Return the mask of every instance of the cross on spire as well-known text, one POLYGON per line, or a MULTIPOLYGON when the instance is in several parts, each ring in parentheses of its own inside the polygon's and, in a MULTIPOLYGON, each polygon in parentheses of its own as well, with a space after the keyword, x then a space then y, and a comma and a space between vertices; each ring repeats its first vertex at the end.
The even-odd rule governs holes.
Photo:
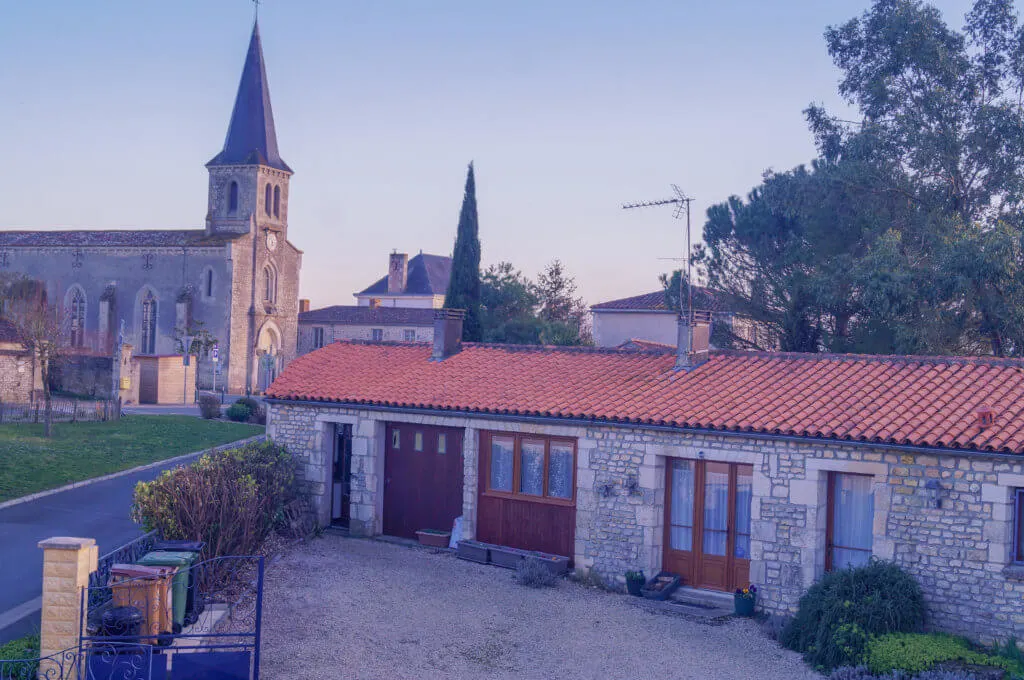
POLYGON ((258 17, 259 7, 262 1, 263 0, 250 0, 253 2, 254 6, 254 15, 256 20, 258 20, 258 17))

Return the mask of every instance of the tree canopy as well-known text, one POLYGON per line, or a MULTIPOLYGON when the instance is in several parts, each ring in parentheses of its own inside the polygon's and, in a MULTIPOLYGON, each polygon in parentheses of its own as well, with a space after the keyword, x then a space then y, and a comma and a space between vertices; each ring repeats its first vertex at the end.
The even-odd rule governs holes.
POLYGON ((444 307, 465 310, 466 314, 463 327, 463 337, 470 342, 482 340, 481 315, 481 291, 480 266, 481 250, 478 231, 478 219, 476 199, 474 169, 471 162, 468 169, 453 254, 452 269, 444 307))
POLYGON ((577 297, 575 280, 570 276, 560 261, 556 259, 549 264, 534 283, 507 261, 493 265, 483 272, 481 289, 483 337, 484 341, 521 344, 579 345, 590 343, 587 307, 581 298, 577 297))
POLYGON ((889 353, 961 353, 1024 354, 1024 243, 1024 34, 1010 0, 976 0, 961 32, 948 27, 938 10, 918 0, 876 0, 865 14, 825 31, 827 49, 841 73, 839 92, 860 114, 856 121, 843 120, 812 104, 805 112, 820 154, 808 167, 765 174, 763 182, 743 199, 735 196, 708 209, 703 241, 692 255, 711 288, 729 296, 735 310, 768 328, 784 350, 889 353))

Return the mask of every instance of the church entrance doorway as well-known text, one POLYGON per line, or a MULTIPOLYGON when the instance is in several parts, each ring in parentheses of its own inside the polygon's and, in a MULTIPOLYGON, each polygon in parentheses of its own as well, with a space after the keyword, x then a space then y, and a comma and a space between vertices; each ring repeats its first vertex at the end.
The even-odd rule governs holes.
POLYGON ((254 372, 256 376, 256 390, 262 394, 273 382, 280 370, 280 351, 281 347, 280 336, 276 328, 269 324, 261 330, 254 358, 256 364, 254 372))

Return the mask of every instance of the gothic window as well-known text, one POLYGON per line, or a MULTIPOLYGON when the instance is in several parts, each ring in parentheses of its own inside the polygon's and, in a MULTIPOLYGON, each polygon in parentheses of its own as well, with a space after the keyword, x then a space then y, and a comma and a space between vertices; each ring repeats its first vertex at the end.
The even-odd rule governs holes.
POLYGON ((273 211, 274 217, 280 217, 280 201, 281 193, 280 186, 275 186, 273 194, 273 211))
POLYGON ((273 213, 271 211, 272 205, 272 186, 268 183, 265 188, 265 214, 269 216, 273 213))
POLYGON ((141 322, 141 354, 154 354, 156 348, 155 344, 156 340, 157 322, 157 301, 151 291, 147 291, 142 301, 141 310, 142 317, 141 322))
POLYGON ((264 267, 264 301, 270 303, 276 302, 277 292, 277 281, 276 272, 270 264, 264 267))
POLYGON ((234 215, 238 212, 239 192, 239 187, 237 181, 231 181, 229 186, 228 205, 228 215, 234 215))
POLYGON ((84 342, 85 328, 86 300, 84 292, 80 287, 77 286, 72 289, 68 307, 70 330, 70 343, 72 347, 84 347, 84 342))

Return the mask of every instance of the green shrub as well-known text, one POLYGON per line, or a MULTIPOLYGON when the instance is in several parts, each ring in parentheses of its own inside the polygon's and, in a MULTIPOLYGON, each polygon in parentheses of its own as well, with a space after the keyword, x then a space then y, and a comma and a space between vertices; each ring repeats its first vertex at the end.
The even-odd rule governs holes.
POLYGON ((36 680, 38 672, 38 659, 40 652, 40 639, 38 635, 32 635, 15 639, 0 645, 0 676, 5 680, 36 680), (3 663, 3 661, 16 661, 25 663, 3 663))
POLYGON ((218 396, 211 394, 201 394, 199 398, 199 406, 202 419, 218 419, 221 415, 221 411, 220 400, 218 396))
POLYGON ((257 399, 250 397, 241 397, 235 401, 235 404, 239 404, 243 405, 249 409, 249 414, 248 422, 264 425, 266 424, 266 413, 264 405, 257 399))
POLYGON ((897 633, 877 637, 868 642, 866 649, 866 666, 874 673, 884 673, 895 670, 917 673, 928 670, 943 662, 954 661, 972 665, 997 667, 1008 671, 1015 676, 1024 673, 1024 668, 1018 662, 976 651, 966 639, 944 634, 917 634, 897 633))
POLYGON ((819 670, 830 670, 840 666, 855 666, 861 661, 866 643, 871 637, 896 632, 914 632, 921 629, 924 619, 924 604, 921 589, 915 580, 892 562, 873 560, 864 567, 829 572, 801 598, 797 614, 781 634, 780 642, 786 647, 803 653, 806 661, 819 670))
POLYGON ((191 465, 167 471, 151 482, 141 482, 136 486, 131 514, 133 520, 141 523, 147 531, 159 530, 165 539, 201 540, 205 542, 204 557, 252 554, 259 548, 273 529, 287 520, 285 509, 297 499, 294 461, 283 447, 267 442, 248 444, 241 448, 204 455, 191 465))
POLYGON ((516 582, 524 586, 535 588, 553 587, 556 583, 558 579, 547 567, 538 560, 534 559, 521 559, 516 566, 516 582))
MULTIPOLYGON (((829 680, 909 680, 907 675, 899 671, 879 675, 871 673, 867 667, 860 666, 856 667, 839 667, 829 676, 829 680)), ((913 680, 978 680, 975 675, 966 671, 929 670, 913 676, 913 680)))
POLYGON ((237 422, 248 422, 252 416, 252 412, 250 408, 244 404, 236 402, 226 409, 226 416, 231 420, 237 422))

